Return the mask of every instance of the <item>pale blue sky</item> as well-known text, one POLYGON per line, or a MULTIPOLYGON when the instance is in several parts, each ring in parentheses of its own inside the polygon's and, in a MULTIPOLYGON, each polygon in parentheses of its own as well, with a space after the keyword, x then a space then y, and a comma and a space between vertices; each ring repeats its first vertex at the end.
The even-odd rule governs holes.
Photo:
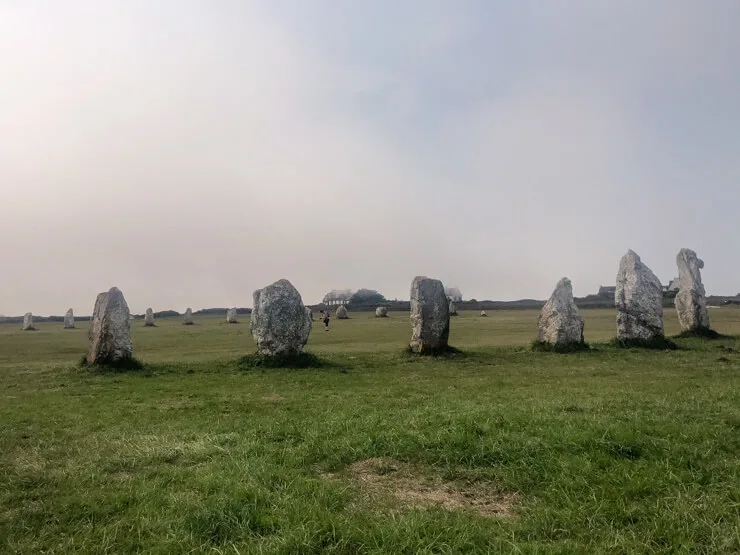
POLYGON ((252 291, 285 276, 298 287, 306 302, 317 302, 328 289, 371 287, 391 297, 406 298, 412 277, 423 273, 460 287, 467 298, 547 298, 559 277, 570 276, 577 296, 614 281, 619 258, 632 247, 665 283, 676 274, 675 255, 681 247, 694 248, 705 261, 704 281, 710 294, 740 293, 740 261, 735 244, 740 233, 740 2, 733 0, 510 1, 166 0, 35 0, 7 0, 0 5, 0 245, 3 267, 0 313, 63 313, 68 307, 89 314, 97 293, 117 284, 134 311, 250 305, 252 291))

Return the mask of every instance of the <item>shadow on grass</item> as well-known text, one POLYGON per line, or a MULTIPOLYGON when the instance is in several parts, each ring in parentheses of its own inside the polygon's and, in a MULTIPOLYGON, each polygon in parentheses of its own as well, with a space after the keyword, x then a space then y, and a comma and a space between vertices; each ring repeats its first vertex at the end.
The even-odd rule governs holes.
POLYGON ((735 340, 734 336, 721 334, 718 332, 709 328, 699 328, 698 330, 686 331, 672 337, 679 339, 687 339, 691 338, 712 339, 735 340))
POLYGON ((302 353, 288 355, 268 356, 257 354, 247 355, 237 360, 237 367, 242 370, 263 369, 295 369, 324 368, 333 367, 332 363, 313 354, 309 353, 302 353))
POLYGON ((123 372, 144 370, 145 366, 141 361, 135 358, 122 359, 117 361, 99 364, 93 364, 88 361, 86 356, 83 356, 79 363, 79 367, 85 369, 92 371, 103 373, 123 372))
POLYGON ((586 352, 591 350, 590 344, 583 342, 577 343, 555 344, 534 340, 531 345, 531 350, 535 352, 547 352, 563 354, 581 352, 586 352))
POLYGON ((404 351, 405 354, 414 357, 425 356, 441 358, 461 358, 467 356, 464 351, 448 345, 444 347, 434 349, 428 348, 424 349, 420 352, 413 351, 409 345, 404 351))
POLYGON ((624 349, 638 349, 661 350, 678 350, 679 346, 669 338, 663 337, 659 337, 647 340, 643 339, 623 339, 615 338, 608 344, 611 346, 624 349))

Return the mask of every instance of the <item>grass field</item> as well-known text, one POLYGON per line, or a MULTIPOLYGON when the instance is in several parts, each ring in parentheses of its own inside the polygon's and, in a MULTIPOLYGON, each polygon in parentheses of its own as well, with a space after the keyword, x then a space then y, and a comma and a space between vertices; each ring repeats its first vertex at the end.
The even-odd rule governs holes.
MULTIPOLYGON (((0 325, 0 552, 7 553, 385 553, 740 553, 740 309, 712 309, 713 327, 734 338, 677 340, 678 351, 620 350, 605 343, 615 334, 615 313, 608 310, 583 311, 592 351, 565 355, 531 352, 529 345, 536 334, 536 311, 489 312, 488 319, 469 312, 452 319, 451 343, 463 352, 446 358, 416 358, 403 351, 411 336, 407 314, 394 313, 386 320, 359 312, 346 321, 333 320, 328 333, 316 321, 307 349, 325 362, 322 368, 254 370, 238 364, 239 358, 254 351, 248 321, 229 326, 217 318, 199 318, 195 327, 180 326, 180 319, 160 320, 156 329, 133 322, 134 354, 146 365, 142 371, 103 374, 76 366, 87 347, 86 329, 62 330, 60 324, 39 324, 39 332, 21 332, 18 325, 0 325)), ((666 333, 678 333, 674 310, 666 310, 666 333)))

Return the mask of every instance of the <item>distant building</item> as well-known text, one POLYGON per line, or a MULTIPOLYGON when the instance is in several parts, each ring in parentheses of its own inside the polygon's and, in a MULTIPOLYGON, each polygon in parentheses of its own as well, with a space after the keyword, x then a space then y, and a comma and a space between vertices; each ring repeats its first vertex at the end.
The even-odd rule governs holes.
POLYGON ((615 295, 616 291, 616 286, 600 286, 598 291, 598 295, 611 295, 611 296, 615 295))
POLYGON ((451 287, 445 288, 445 293, 449 301, 453 302, 458 303, 462 302, 463 298, 462 299, 462 294, 459 288, 453 286, 451 287))
POLYGON ((327 306, 335 306, 344 305, 348 304, 353 294, 351 290, 347 289, 345 290, 333 290, 326 294, 323 299, 323 304, 327 306))

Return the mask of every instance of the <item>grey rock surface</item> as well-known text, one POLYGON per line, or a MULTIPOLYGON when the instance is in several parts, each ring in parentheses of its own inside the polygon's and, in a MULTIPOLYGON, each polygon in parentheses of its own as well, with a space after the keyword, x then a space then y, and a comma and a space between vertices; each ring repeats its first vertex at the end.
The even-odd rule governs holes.
POLYGON ((581 344, 585 341, 583 339, 584 321, 579 312, 574 300, 571 281, 567 278, 561 278, 551 296, 542 309, 538 318, 538 341, 558 345, 581 344))
POLYGON ((410 345, 412 352, 421 353, 440 350, 448 347, 450 321, 449 306, 444 287, 441 281, 418 275, 412 282, 410 292, 412 337, 410 345))
POLYGON ((150 306, 146 311, 144 321, 144 325, 147 327, 153 327, 155 326, 153 310, 150 306))
POLYGON ((337 319, 347 319, 349 318, 347 310, 345 306, 344 305, 340 305, 335 311, 335 315, 337 319))
POLYGON ((226 317, 226 322, 234 324, 234 323, 238 323, 238 319, 237 310, 236 308, 232 308, 227 310, 226 317))
POLYGON ((375 315, 377 317, 384 318, 388 316, 388 312, 387 307, 382 306, 376 308, 375 315))
POLYGON ((662 301, 663 297, 662 284, 655 274, 645 265, 634 251, 630 250, 621 259, 616 280, 615 305, 617 309, 617 335, 619 340, 650 340, 664 337, 662 301))
POLYGON ((74 329, 75 327, 75 322, 74 317, 73 310, 71 307, 66 313, 64 319, 64 329, 74 329))
POLYGON ((449 312, 450 316, 457 316, 457 308, 455 303, 454 302, 450 302, 449 305, 449 312))
POLYGON ((286 279, 282 279, 264 288, 255 291, 253 295, 253 308, 250 325, 253 337, 257 345, 258 353, 265 356, 288 355, 293 355, 301 353, 307 341, 312 327, 312 323, 300 294, 294 286, 286 279))
POLYGON ((130 335, 130 311, 122 293, 117 287, 113 287, 108 292, 100 293, 96 300, 89 331, 90 346, 87 357, 87 361, 92 364, 104 364, 132 358, 133 354, 133 347, 130 335))
POLYGON ((193 315, 192 310, 189 306, 185 312, 183 319, 183 325, 193 325, 194 323, 193 315))
POLYGON ((29 312, 24 315, 22 326, 22 331, 33 331, 37 328, 34 327, 33 316, 31 312, 29 312))
POLYGON ((693 250, 684 248, 679 251, 677 258, 677 263, 679 274, 679 291, 676 296, 675 301, 679 322, 682 331, 694 332, 698 330, 710 328, 710 320, 706 302, 705 289, 702 283, 701 273, 704 263, 693 250))

